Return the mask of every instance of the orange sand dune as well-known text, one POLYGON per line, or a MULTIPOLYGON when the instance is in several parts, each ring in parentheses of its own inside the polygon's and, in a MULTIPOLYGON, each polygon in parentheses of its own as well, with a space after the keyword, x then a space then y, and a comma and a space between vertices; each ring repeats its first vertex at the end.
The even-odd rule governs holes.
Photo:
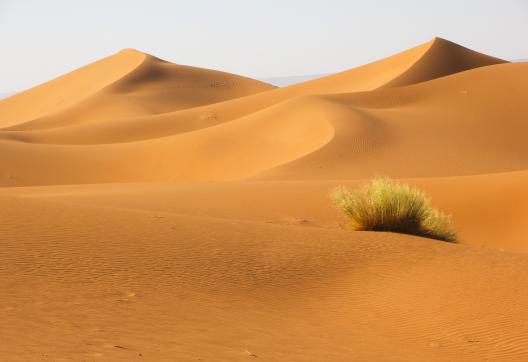
POLYGON ((504 60, 482 54, 441 38, 435 38, 426 43, 388 58, 343 72, 313 80, 289 87, 288 91, 312 93, 334 93, 353 92, 371 90, 381 87, 391 87, 402 86, 421 82, 456 73, 474 68, 504 63, 504 60))
POLYGON ((0 125, 13 125, 15 129, 37 129, 105 120, 133 117, 162 113, 214 103, 271 89, 275 87, 259 81, 223 72, 173 64, 135 50, 127 49, 113 56, 80 69, 70 74, 0 102, 0 120, 5 119, 0 125), (101 81, 111 77, 106 73, 117 68, 124 70, 118 73, 118 78, 104 83, 101 81), (31 107, 24 113, 16 112, 20 105, 30 103, 31 107), (59 102, 56 107, 48 109, 49 102, 59 102), (117 62, 135 65, 126 69, 117 62), (34 110, 46 101, 45 109, 34 110), (70 92, 72 87, 78 87, 79 91, 70 92), (91 91, 96 87, 101 87, 95 92, 91 91), (68 93, 68 99, 64 100, 64 95, 68 93))
POLYGON ((108 86, 140 65, 145 56, 137 52, 123 51, 77 70, 49 82, 0 101, 0 126, 4 127, 14 125, 32 120, 64 109, 108 86))
POLYGON ((263 179, 343 179, 367 178, 380 174, 401 177, 451 176, 520 170, 527 167, 525 134, 528 109, 524 96, 528 90, 528 66, 523 63, 509 63, 480 68, 409 86, 358 93, 296 97, 239 118, 189 131, 177 130, 186 118, 174 119, 171 125, 163 119, 134 123, 127 129, 128 123, 124 121, 118 124, 60 128, 54 130, 21 132, 5 131, 0 134, 0 150, 5 156, 1 183, 5 185, 28 185, 175 180, 230 180, 257 177, 263 179), (508 93, 497 91, 506 85, 508 93))
POLYGON ((352 232, 318 227, 305 223, 289 225, 202 216, 186 216, 173 213, 79 205, 24 197, 0 196, 2 204, 0 230, 4 260, 1 264, 0 306, 3 316, 1 359, 9 361, 46 360, 119 360, 194 361, 198 360, 243 361, 252 358, 269 361, 427 360, 432 361, 525 360, 528 356, 528 318, 522 306, 528 301, 521 275, 528 266, 526 256, 393 234, 352 232))
POLYGON ((127 50, 0 102, 0 288, 0 361, 389 361, 528 361, 528 298, 522 277, 528 267, 528 233, 525 226, 528 213, 528 122, 528 63, 508 63, 439 38, 380 61, 323 78, 280 89, 255 80, 221 72, 172 64, 133 50, 127 50), (339 184, 353 188, 375 175, 389 175, 419 187, 432 197, 433 205, 452 215, 461 243, 455 244, 391 233, 352 232, 330 202, 328 192, 339 184))
MULTIPOLYGON (((356 188, 362 181, 332 180, 328 181, 249 181, 221 183, 147 183, 108 185, 80 185, 37 187, 25 187, 8 189, 8 194, 71 204, 104 208, 115 208, 155 213, 213 218, 224 220, 247 221, 278 225, 299 225, 330 229, 341 229, 346 227, 346 220, 340 217, 330 202, 328 195, 335 186, 344 185, 356 188)), ((525 226, 528 213, 528 171, 515 172, 480 175, 475 176, 410 179, 405 181, 426 191, 436 206, 452 215, 461 240, 465 244, 518 252, 528 252, 528 231, 525 226)))
POLYGON ((528 130, 528 105, 525 101, 525 96, 528 92, 528 65, 511 63, 481 68, 410 86, 369 92, 334 95, 325 97, 342 106, 342 112, 333 119, 335 137, 325 146, 301 159, 289 163, 260 175, 261 178, 276 179, 312 179, 367 178, 381 174, 397 177, 420 177, 464 175, 528 169, 528 146, 524 136, 528 130))
MULTIPOLYGON (((71 108, 57 114, 34 114, 30 122, 20 125, 20 116, 13 118, 9 124, 7 117, 0 113, 0 120, 7 118, 0 126, 18 125, 14 129, 36 129, 62 126, 99 120, 105 121, 163 113, 225 100, 275 88, 260 82, 224 73, 175 65, 133 50, 126 50, 110 58, 81 69, 69 76, 75 81, 74 75, 91 70, 91 76, 98 71, 102 73, 116 60, 142 59, 135 68, 127 70, 118 81, 71 108)), ((285 88, 279 89, 218 107, 214 107, 212 111, 201 115, 200 119, 207 119, 218 122, 216 113, 224 113, 228 107, 239 117, 292 97, 314 94, 364 91, 381 87, 398 86, 424 81, 473 68, 502 63, 506 61, 475 52, 443 39, 435 38, 429 42, 391 57, 354 69, 285 88)), ((12 112, 24 102, 30 102, 51 86, 70 90, 70 82, 64 82, 60 78, 56 80, 11 98, 4 104, 0 103, 0 108, 6 112, 12 112)))

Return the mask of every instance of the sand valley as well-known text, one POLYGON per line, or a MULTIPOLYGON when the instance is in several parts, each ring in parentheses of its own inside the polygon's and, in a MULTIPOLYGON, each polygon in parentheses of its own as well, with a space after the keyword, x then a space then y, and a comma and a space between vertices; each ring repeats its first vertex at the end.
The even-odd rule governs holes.
POLYGON ((528 268, 528 62, 509 62, 470 49, 438 37, 424 44, 367 65, 282 88, 242 76, 169 62, 129 48, 34 88, 0 100, 0 328, 0 361, 521 361, 528 361, 528 282, 523 281, 528 268), (435 206, 452 215, 461 242, 456 244, 402 234, 349 231, 346 220, 333 206, 327 194, 339 184, 353 188, 380 174, 404 181, 427 192, 435 206))

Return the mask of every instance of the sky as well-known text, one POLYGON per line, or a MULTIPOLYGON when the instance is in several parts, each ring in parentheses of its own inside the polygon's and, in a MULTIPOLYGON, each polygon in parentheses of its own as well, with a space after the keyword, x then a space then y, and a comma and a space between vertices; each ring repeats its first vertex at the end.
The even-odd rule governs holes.
POLYGON ((330 73, 348 69, 401 51, 425 42, 436 36, 448 39, 481 52, 507 59, 528 58, 528 1, 524 0, 397 0, 203 0, 0 0, 0 93, 19 91, 46 81, 125 48, 134 48, 176 63, 216 69, 261 79, 269 77, 330 73))

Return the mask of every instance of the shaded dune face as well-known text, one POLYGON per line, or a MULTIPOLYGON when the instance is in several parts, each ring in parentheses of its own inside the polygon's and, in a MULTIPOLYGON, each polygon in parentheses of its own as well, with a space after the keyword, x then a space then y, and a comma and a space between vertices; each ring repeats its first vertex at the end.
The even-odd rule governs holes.
POLYGON ((508 63, 441 39, 434 40, 385 59, 323 78, 283 88, 223 72, 173 64, 134 50, 124 51, 0 102, 0 316, 0 361, 250 361, 528 361, 528 295, 523 276, 527 271, 528 155, 528 63, 508 63), (432 205, 452 215, 461 243, 453 244, 396 233, 351 232, 328 198, 328 191, 341 184, 354 190, 367 179, 381 174, 398 178, 432 196, 432 205))
POLYGON ((112 56, 108 57, 29 90, 19 93, 14 96, 0 101, 0 127, 7 127, 30 121, 68 108, 74 105, 79 101, 96 93, 133 71, 145 60, 145 54, 130 50, 124 50, 112 56))
MULTIPOLYGON (((79 97, 74 105, 63 110, 16 125, 10 128, 17 130, 29 130, 55 128, 65 126, 89 124, 138 117, 150 116, 215 103, 276 88, 275 87, 259 81, 223 72, 173 64, 137 51, 129 50, 123 52, 131 56, 144 58, 139 65, 114 82, 110 83, 98 92, 85 97, 79 97)), ((121 56, 122 52, 113 57, 121 56)))
POLYGON ((445 176, 517 170, 525 167, 524 158, 515 156, 524 152, 525 144, 518 136, 525 128, 518 116, 508 118, 508 127, 503 127, 490 120, 490 115, 507 114, 512 109, 525 109, 521 96, 501 97, 496 87, 498 80, 522 94, 526 83, 524 64, 504 64, 501 60, 478 53, 442 39, 434 40, 391 57, 351 70, 289 87, 278 89, 260 82, 226 73, 172 64, 133 50, 128 50, 0 103, 0 111, 7 115, 20 103, 36 99, 44 92, 59 100, 60 90, 87 79, 103 78, 70 95, 70 106, 63 105, 55 112, 46 110, 29 120, 29 115, 37 115, 36 109, 13 118, 0 117, 0 121, 9 127, 0 130, 0 151, 5 154, 0 185, 22 185, 180 180, 229 180, 253 178, 292 179, 366 178, 381 173, 399 177, 445 176), (115 69, 120 61, 131 65, 120 73, 108 75, 108 69, 115 69), (478 143, 468 147, 465 139, 471 135, 478 143), (405 166, 400 168, 399 159, 407 159, 405 166), (487 98, 482 107, 477 101, 483 97, 487 98))
POLYGON ((426 81, 456 73, 480 67, 505 63, 507 62, 498 58, 472 51, 471 50, 444 39, 436 38, 429 43, 429 48, 421 55, 420 59, 416 61, 406 70, 384 85, 383 87, 397 87, 426 81))
POLYGON ((301 159, 290 162, 276 169, 263 172, 257 177, 265 179, 341 179, 365 179, 381 174, 397 177, 429 177, 467 175, 520 170, 528 168, 528 147, 523 137, 528 129, 525 120, 528 110, 524 97, 528 92, 528 65, 509 63, 481 68, 410 86, 359 93, 340 94, 325 97, 340 105, 347 114, 341 123, 334 117, 335 137, 328 144, 301 159), (498 91, 507 87, 508 92, 498 91), (319 172, 311 172, 317 168, 319 172))

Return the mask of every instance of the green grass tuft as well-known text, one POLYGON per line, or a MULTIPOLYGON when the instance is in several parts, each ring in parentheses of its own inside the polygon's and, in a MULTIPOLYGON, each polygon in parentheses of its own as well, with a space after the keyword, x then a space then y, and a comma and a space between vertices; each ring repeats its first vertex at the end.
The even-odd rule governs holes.
POLYGON ((343 187, 337 187, 330 195, 336 206, 349 217, 351 228, 358 231, 380 231, 401 233, 415 235, 450 242, 457 242, 456 232, 452 228, 451 217, 431 207, 429 198, 421 191, 399 182, 386 178, 376 178, 355 192, 343 187))

